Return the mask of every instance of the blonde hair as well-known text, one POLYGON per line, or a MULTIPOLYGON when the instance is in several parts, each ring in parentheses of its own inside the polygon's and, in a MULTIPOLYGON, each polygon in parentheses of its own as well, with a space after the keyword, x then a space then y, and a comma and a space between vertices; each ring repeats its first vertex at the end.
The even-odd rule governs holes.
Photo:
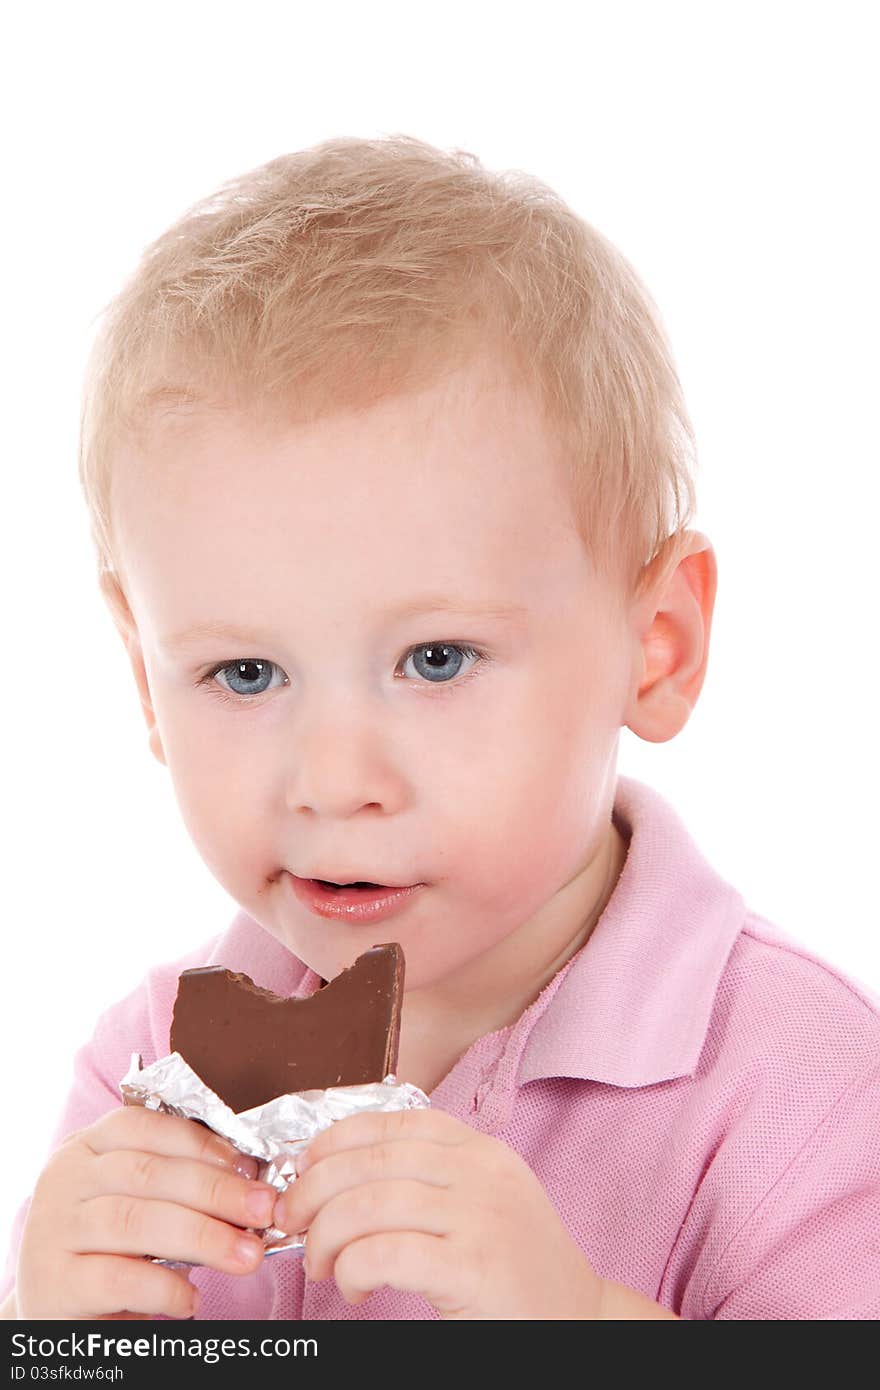
POLYGON ((522 171, 489 172, 471 152, 442 151, 407 135, 370 139, 339 137, 273 160, 228 182, 194 206, 146 249, 135 271, 106 309, 87 364, 82 405, 79 469, 101 572, 121 573, 112 509, 113 461, 123 440, 147 428, 156 413, 223 397, 302 419, 368 404, 383 395, 429 383, 487 345, 518 369, 535 389, 567 469, 577 526, 598 570, 623 581, 627 594, 638 592, 650 560, 682 536, 695 510, 695 443, 679 382, 656 306, 628 261, 546 185, 522 171))

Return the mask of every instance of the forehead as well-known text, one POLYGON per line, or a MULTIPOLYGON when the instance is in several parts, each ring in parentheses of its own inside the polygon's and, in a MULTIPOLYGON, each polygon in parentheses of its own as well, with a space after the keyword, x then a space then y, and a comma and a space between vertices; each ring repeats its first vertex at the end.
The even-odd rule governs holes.
POLYGON ((114 479, 114 518, 131 584, 144 603, 177 614, 182 598, 200 618, 224 620, 216 604, 235 602, 241 616, 271 604, 273 584, 287 603, 292 591, 308 592, 313 602, 394 602, 423 591, 507 594, 512 601, 558 602, 559 592, 585 580, 588 560, 575 526, 557 444, 530 389, 491 362, 466 367, 417 392, 385 398, 368 408, 301 423, 209 403, 156 415, 143 439, 121 451, 114 479))

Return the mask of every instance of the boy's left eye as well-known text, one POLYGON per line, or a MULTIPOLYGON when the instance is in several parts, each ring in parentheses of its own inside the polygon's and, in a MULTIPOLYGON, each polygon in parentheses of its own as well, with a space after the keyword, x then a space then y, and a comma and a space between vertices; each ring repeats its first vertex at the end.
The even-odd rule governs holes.
MULTIPOLYGON (((472 675, 477 665, 488 660, 485 654, 471 647, 456 643, 434 642, 419 645, 409 649, 403 660, 403 675, 411 658, 417 674, 430 684, 451 684, 461 670, 462 661, 456 654, 472 659, 474 664, 457 683, 461 684, 472 675)), ((200 679, 199 684, 210 685, 221 675, 225 678, 218 684, 222 692, 246 699, 265 693, 271 686, 271 672, 282 670, 274 662, 252 658, 220 663, 213 667, 200 679)), ((279 683, 283 685, 288 682, 285 676, 279 683)))
POLYGON ((451 678, 456 677, 461 669, 461 663, 453 654, 460 653, 469 658, 473 658, 474 664, 467 672, 463 680, 468 678, 478 664, 485 659, 483 654, 472 648, 458 644, 441 642, 420 645, 410 649, 404 660, 404 669, 412 656, 416 671, 430 683, 451 683, 443 677, 448 674, 451 666, 451 678), (423 657, 418 654, 424 653, 423 657))

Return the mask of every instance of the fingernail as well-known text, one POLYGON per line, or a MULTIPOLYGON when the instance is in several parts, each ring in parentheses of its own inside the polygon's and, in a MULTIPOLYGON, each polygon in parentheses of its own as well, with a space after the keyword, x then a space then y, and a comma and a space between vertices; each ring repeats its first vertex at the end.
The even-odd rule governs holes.
POLYGON ((272 1215, 272 1222, 275 1227, 287 1234, 289 1234, 286 1223, 287 1219, 285 1198, 282 1194, 276 1201, 272 1215))
POLYGON ((262 1250, 262 1245, 258 1245, 253 1241, 246 1238, 243 1238, 235 1244, 235 1256, 238 1263, 249 1268, 254 1265, 255 1260, 262 1250))
POLYGON ((235 1172, 244 1177, 250 1179, 255 1178, 258 1171, 258 1164, 255 1158, 247 1156, 238 1156, 235 1160, 233 1166, 235 1172))
POLYGON ((308 1149, 304 1149, 294 1156, 294 1165, 295 1171, 298 1176, 307 1170, 311 1165, 311 1160, 308 1149))
POLYGON ((253 1219, 262 1226, 267 1226, 272 1216, 276 1195, 274 1189, 256 1189, 248 1195, 246 1205, 248 1212, 253 1219))

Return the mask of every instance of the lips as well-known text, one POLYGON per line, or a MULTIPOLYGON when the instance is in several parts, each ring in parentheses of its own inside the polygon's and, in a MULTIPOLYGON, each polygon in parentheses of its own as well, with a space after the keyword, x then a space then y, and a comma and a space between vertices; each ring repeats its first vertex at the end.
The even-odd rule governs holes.
POLYGON ((317 874, 303 877, 302 881, 308 881, 330 889, 351 887, 377 889, 396 889, 413 886, 415 881, 405 882, 375 881, 362 880, 356 872, 345 873, 317 874))
POLYGON ((400 909, 408 899, 428 886, 422 883, 407 885, 386 885, 370 884, 364 887, 350 886, 333 887, 315 878, 305 879, 290 875, 291 884, 298 899, 313 912, 322 917, 341 919, 348 921, 377 921, 400 909))

